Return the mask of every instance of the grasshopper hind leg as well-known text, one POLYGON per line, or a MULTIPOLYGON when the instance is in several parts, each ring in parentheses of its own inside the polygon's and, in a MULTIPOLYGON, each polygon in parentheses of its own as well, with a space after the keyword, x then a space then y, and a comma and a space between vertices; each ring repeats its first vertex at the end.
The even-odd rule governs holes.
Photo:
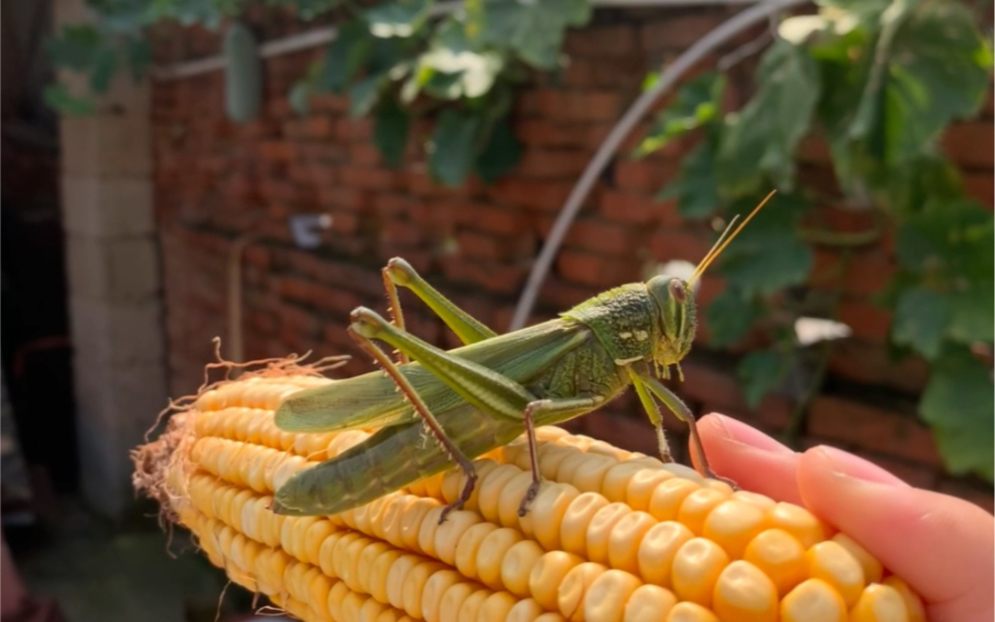
POLYGON ((428 432, 450 459, 462 469, 467 477, 467 482, 458 500, 444 509, 440 518, 440 524, 445 521, 448 514, 455 509, 461 509, 472 494, 478 476, 472 462, 447 435, 439 422, 406 377, 402 374, 393 360, 370 339, 360 334, 350 327, 348 333, 391 377, 421 418, 428 432))

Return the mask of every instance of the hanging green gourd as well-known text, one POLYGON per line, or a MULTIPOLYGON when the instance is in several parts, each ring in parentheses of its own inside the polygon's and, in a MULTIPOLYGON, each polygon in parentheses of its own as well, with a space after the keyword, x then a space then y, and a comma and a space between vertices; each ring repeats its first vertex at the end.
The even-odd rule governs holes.
POLYGON ((225 35, 224 50, 227 65, 226 76, 226 114, 233 122, 242 123, 250 121, 258 115, 262 100, 262 67, 257 42, 251 30, 244 24, 235 21, 230 27, 225 35))

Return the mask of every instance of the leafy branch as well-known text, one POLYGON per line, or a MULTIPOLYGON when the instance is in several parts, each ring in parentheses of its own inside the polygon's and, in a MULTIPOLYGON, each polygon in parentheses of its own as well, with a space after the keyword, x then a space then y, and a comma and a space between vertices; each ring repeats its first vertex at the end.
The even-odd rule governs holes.
MULTIPOLYGON (((729 347, 757 329, 767 336, 769 347, 743 356, 738 369, 748 401, 755 406, 766 395, 782 386, 797 368, 802 349, 793 326, 800 316, 834 317, 833 306, 805 285, 812 268, 815 245, 846 249, 878 242, 882 227, 854 234, 815 229, 810 225, 817 207, 839 206, 866 211, 897 232, 896 253, 900 269, 879 302, 894 312, 889 344, 895 352, 918 354, 930 364, 930 380, 919 401, 919 416, 932 427, 948 470, 956 474, 972 472, 993 480, 992 370, 971 353, 973 349, 993 350, 993 219, 990 211, 966 197, 959 175, 937 144, 951 122, 978 114, 989 86, 992 52, 970 11, 959 3, 922 0, 824 0, 817 15, 791 17, 781 22, 777 38, 761 58, 756 75, 756 93, 740 111, 721 112, 725 76, 709 73, 687 84, 671 106, 662 112, 638 153, 652 152, 691 131, 701 140, 661 196, 676 198, 680 213, 689 219, 728 217, 751 206, 772 186, 780 191, 773 204, 759 215, 725 254, 719 269, 731 285, 707 310, 712 346, 729 347), (839 195, 830 197, 798 182, 798 146, 807 136, 821 139, 828 146, 839 195)), ((804 403, 822 381, 823 360, 808 386, 798 391, 804 403)))
MULTIPOLYGON (((590 20, 589 0, 547 0, 522 4, 516 0, 477 0, 440 19, 434 19, 435 0, 392 0, 361 6, 345 0, 266 0, 265 4, 291 7, 304 19, 333 14, 340 25, 336 39, 288 93, 292 108, 305 115, 312 96, 323 93, 348 94, 351 117, 373 116, 375 142, 389 165, 398 166, 403 159, 414 117, 430 116, 436 119, 435 131, 425 144, 430 172, 437 181, 459 187, 471 173, 491 182, 510 170, 519 160, 521 150, 508 125, 514 87, 526 78, 529 70, 553 70, 561 64, 561 50, 566 28, 584 25, 590 20)), ((251 3, 247 0, 89 0, 98 17, 95 26, 68 26, 49 46, 56 66, 89 75, 89 93, 73 93, 64 83, 50 86, 49 104, 66 113, 84 114, 93 111, 92 94, 104 93, 123 56, 149 58, 146 30, 166 20, 217 28, 228 18, 237 18, 251 3), (143 46, 144 54, 135 54, 136 45, 143 46)), ((144 75, 148 64, 131 63, 136 78, 144 75)))

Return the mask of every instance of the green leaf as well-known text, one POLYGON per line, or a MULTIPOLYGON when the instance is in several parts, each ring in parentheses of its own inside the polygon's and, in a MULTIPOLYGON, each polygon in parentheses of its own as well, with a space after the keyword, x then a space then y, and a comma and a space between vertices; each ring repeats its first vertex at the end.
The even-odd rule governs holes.
POLYGON ((882 19, 891 18, 883 27, 877 61, 858 114, 850 130, 852 138, 875 137, 881 143, 883 160, 893 165, 901 163, 921 153, 937 140, 942 130, 954 119, 972 117, 981 107, 988 87, 991 59, 986 42, 971 11, 957 2, 923 2, 912 12, 901 10, 906 3, 897 2, 882 15, 882 19), (872 113, 876 106, 880 106, 879 114, 872 113))
POLYGON ((350 102, 350 116, 356 118, 364 116, 370 112, 379 100, 381 92, 385 86, 389 85, 389 77, 385 74, 379 73, 367 77, 355 83, 349 90, 350 102))
POLYGON ((995 282, 990 281, 969 284, 965 290, 953 293, 950 297, 950 302, 952 309, 952 315, 946 334, 953 339, 965 344, 980 342, 991 343, 995 338, 995 297, 993 293, 995 289, 995 282))
POLYGON ((793 362, 793 357, 786 357, 782 353, 771 350, 750 352, 741 360, 737 368, 737 374, 743 384, 744 393, 747 403, 750 407, 756 407, 768 393, 777 387, 787 375, 793 362))
MULTIPOLYGON (((804 282, 811 270, 814 259, 811 247, 800 240, 796 232, 795 224, 802 213, 808 209, 810 204, 796 196, 779 194, 762 210, 726 249, 722 257, 720 270, 734 286, 747 296, 772 294, 786 287, 804 282)), ((758 201, 752 197, 738 202, 730 210, 735 213, 743 214, 753 207, 758 201)))
POLYGON ((939 355, 952 313, 950 298, 941 293, 931 289, 921 287, 904 291, 900 296, 895 311, 891 334, 892 338, 896 343, 909 346, 931 361, 939 355))
POLYGON ((384 38, 397 37, 410 37, 423 26, 429 15, 433 0, 393 0, 379 4, 366 11, 363 18, 369 23, 371 33, 376 37, 384 38))
POLYGON ((474 163, 476 141, 478 133, 484 120, 480 114, 447 108, 439 116, 437 126, 433 134, 430 145, 429 167, 433 176, 442 183, 454 187, 460 186, 468 175, 474 163))
POLYGON ((81 116, 91 114, 97 109, 95 103, 92 99, 86 98, 80 98, 72 95, 64 84, 58 83, 47 85, 44 90, 43 95, 45 103, 54 110, 62 114, 73 116, 81 116))
POLYGON ((310 99, 312 92, 311 87, 307 80, 299 80, 293 86, 288 94, 288 98, 291 109, 297 114, 301 116, 307 115, 310 110, 310 99))
POLYGON ((65 68, 77 71, 83 71, 89 69, 93 64, 97 53, 103 44, 103 37, 95 27, 87 25, 70 25, 63 28, 59 37, 46 40, 46 48, 54 66, 58 68, 65 68))
POLYGON ((409 114, 399 106, 394 98, 386 98, 377 109, 374 128, 374 141, 390 167, 395 168, 401 164, 407 142, 409 127, 409 114))
POLYGON ((476 171, 485 182, 491 183, 514 168, 520 159, 522 148, 520 143, 515 136, 507 117, 504 117, 493 126, 489 137, 482 150, 478 155, 476 161, 476 171))
POLYGON ((449 19, 440 28, 428 51, 419 57, 417 75, 418 85, 434 96, 442 99, 475 98, 485 95, 493 86, 497 77, 505 66, 504 55, 493 51, 477 51, 467 37, 463 24, 455 19, 449 19))
POLYGON ((673 103, 658 114, 653 127, 636 151, 637 155, 642 156, 661 149, 677 138, 693 130, 718 120, 721 112, 721 103, 727 80, 723 74, 708 72, 686 83, 677 93, 673 103))
POLYGON ((741 293, 730 287, 725 289, 706 309, 706 315, 711 345, 718 348, 734 345, 744 338, 753 325, 764 315, 764 308, 755 298, 747 298, 741 293))
POLYGON ((933 365, 930 380, 919 403, 919 414, 934 430, 939 450, 949 471, 956 475, 974 472, 991 482, 993 478, 995 424, 995 409, 992 398, 993 388, 991 371, 975 359, 967 348, 950 346, 933 365))
POLYGON ((506 48, 515 52, 523 61, 539 69, 552 69, 558 65, 565 29, 570 26, 582 26, 590 20, 590 5, 588 0, 537 0, 530 2, 520 2, 516 0, 479 0, 478 8, 468 11, 468 26, 472 32, 478 33, 482 41, 499 49, 506 48))
POLYGON ((94 60, 94 66, 90 75, 90 87, 92 91, 98 94, 104 93, 108 88, 118 65, 118 57, 114 50, 107 48, 103 48, 97 51, 94 60))
POLYGON ((721 208, 722 204, 717 189, 717 180, 715 174, 715 155, 716 143, 712 140, 706 140, 697 145, 691 153, 682 160, 679 172, 675 180, 663 188, 656 198, 662 199, 677 198, 678 213, 688 219, 703 219, 711 217, 721 208))
POLYGON ((354 21, 346 24, 339 28, 337 37, 328 48, 326 52, 324 66, 324 78, 321 82, 320 86, 334 93, 341 93, 356 75, 361 67, 367 62, 373 47, 373 39, 368 30, 366 24, 360 21, 354 21))
POLYGON ((129 69, 133 78, 136 82, 142 79, 152 65, 153 61, 153 52, 152 47, 149 42, 143 39, 134 39, 128 41, 126 45, 126 55, 128 62, 129 69))
POLYGON ((727 119, 727 128, 720 145, 718 164, 720 192, 730 197, 760 191, 765 178, 772 179, 777 187, 783 190, 792 190, 795 180, 794 153, 799 142, 808 131, 821 88, 820 77, 816 63, 806 49, 778 40, 765 54, 759 66, 756 79, 760 88, 739 114, 727 119))

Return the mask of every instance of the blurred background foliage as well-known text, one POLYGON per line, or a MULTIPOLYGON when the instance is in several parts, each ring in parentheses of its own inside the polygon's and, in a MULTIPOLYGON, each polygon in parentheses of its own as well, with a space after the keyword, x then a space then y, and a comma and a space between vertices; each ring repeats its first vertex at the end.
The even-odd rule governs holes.
MULTIPOLYGON (((966 197, 956 169, 944 156, 938 140, 953 121, 974 116, 984 103, 992 66, 991 44, 969 4, 934 0, 820 0, 817 14, 784 18, 758 66, 752 98, 739 110, 723 109, 727 80, 721 70, 706 72, 687 82, 660 114, 634 157, 644 156, 692 133, 696 144, 674 180, 661 190, 661 198, 675 198, 685 219, 726 219, 755 205, 770 188, 778 188, 777 207, 761 213, 725 253, 719 269, 730 285, 707 310, 712 345, 725 349, 759 332, 764 346, 743 356, 738 371, 752 405, 788 381, 805 344, 800 345, 794 323, 803 316, 834 318, 842 291, 816 291, 802 287, 813 266, 815 245, 835 247, 847 253, 890 237, 900 269, 877 302, 895 312, 889 340, 896 360, 912 352, 928 360, 932 375, 918 405, 920 415, 933 429, 950 473, 975 473, 992 482, 995 433, 990 362, 993 342, 993 223, 991 211, 966 197), (828 196, 799 180, 797 155, 805 140, 815 140, 828 150, 839 192, 828 196), (819 205, 873 216, 874 225, 857 233, 833 231, 811 218, 819 205)), ((444 13, 433 0, 394 0, 359 5, 348 0, 265 0, 261 4, 289 6, 304 20, 321 18, 337 25, 339 35, 287 95, 294 109, 305 114, 312 94, 348 93, 352 116, 373 116, 375 141, 388 163, 400 166, 413 118, 431 115, 436 121, 434 132, 424 146, 433 178, 455 188, 472 174, 491 182, 516 166, 521 150, 509 127, 515 88, 533 72, 560 68, 565 29, 586 25, 592 16, 589 0, 469 0, 460 11, 444 13)), ((116 73, 128 70, 137 81, 149 73, 152 57, 148 28, 167 20, 216 28, 256 3, 248 0, 89 0, 98 18, 91 23, 68 26, 47 44, 54 65, 85 77, 85 89, 58 82, 47 87, 46 101, 65 114, 85 114, 94 109, 93 96, 106 91, 116 73)), ((816 371, 801 392, 811 397, 820 389, 833 344, 821 343, 816 371)), ((798 432, 807 402, 801 399, 791 429, 798 432)))

